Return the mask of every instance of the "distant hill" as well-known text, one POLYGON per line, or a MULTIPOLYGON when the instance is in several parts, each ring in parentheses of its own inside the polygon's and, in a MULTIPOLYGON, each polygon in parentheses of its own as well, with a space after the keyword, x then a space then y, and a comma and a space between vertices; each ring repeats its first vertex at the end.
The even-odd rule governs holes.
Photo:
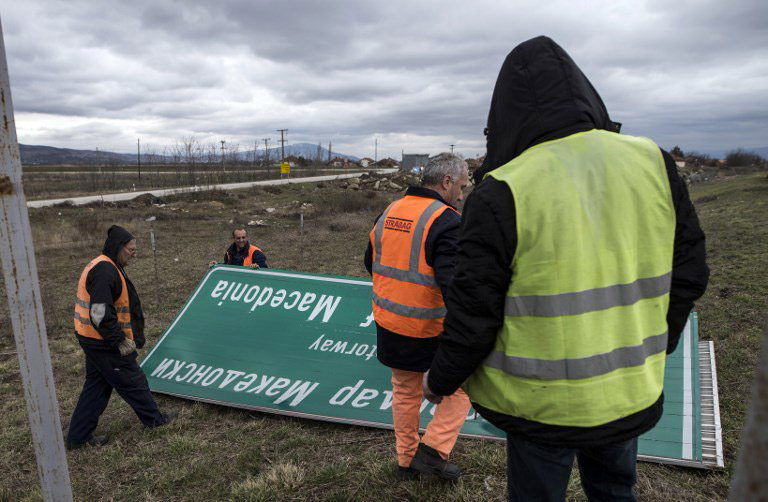
MULTIPOLYGON (((291 145, 286 145, 285 150, 286 157, 292 155, 297 157, 301 156, 308 160, 315 160, 318 152, 318 145, 309 143, 299 143, 291 145)), ((331 154, 332 158, 337 157, 346 158, 358 162, 360 158, 350 155, 332 151, 331 154)), ((271 159, 279 159, 282 152, 280 147, 269 149, 269 155, 271 159)), ((321 154, 321 158, 323 162, 329 161, 329 152, 327 148, 321 146, 320 150, 321 154)), ((264 149, 257 151, 258 158, 262 158, 264 153, 264 149)), ((247 158, 252 157, 252 150, 242 154, 247 158)))
POLYGON ((112 163, 127 164, 137 162, 136 154, 123 154, 111 152, 88 150, 78 150, 36 145, 29 145, 19 144, 21 159, 23 165, 50 165, 73 164, 108 164, 112 163))
MULTIPOLYGON (((91 150, 79 150, 38 145, 29 145, 19 144, 22 165, 56 165, 137 164, 137 154, 125 154, 112 152, 91 150)), ((314 160, 317 155, 318 148, 316 144, 304 143, 285 146, 285 155, 301 156, 309 160, 314 160)), ((281 148, 269 148, 269 158, 273 160, 279 159, 281 154, 281 148)), ((337 157, 347 158, 354 161, 359 161, 359 158, 351 155, 334 152, 330 155, 337 157)), ((239 152, 239 157, 244 160, 250 160, 253 156, 253 150, 239 152)), ((328 150, 322 146, 320 149, 322 161, 328 162, 328 150)), ((264 158, 264 149, 257 149, 257 158, 264 158)), ((146 160, 142 154, 142 161, 146 160)))

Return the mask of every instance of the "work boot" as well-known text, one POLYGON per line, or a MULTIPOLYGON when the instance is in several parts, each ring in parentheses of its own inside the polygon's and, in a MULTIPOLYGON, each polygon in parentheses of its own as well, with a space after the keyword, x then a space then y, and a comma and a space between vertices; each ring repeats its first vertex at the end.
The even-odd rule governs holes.
POLYGON ((163 426, 169 424, 174 421, 178 416, 178 412, 174 411, 170 411, 166 412, 161 412, 162 420, 149 428, 153 428, 163 426))
POLYGON ((436 450, 422 443, 418 445, 417 451, 410 465, 410 468, 422 473, 429 474, 434 474, 444 479, 451 480, 457 479, 461 473, 461 469, 455 464, 450 463, 443 459, 436 450))
POLYGON ((109 442, 109 436, 105 435, 98 435, 100 436, 93 435, 90 439, 84 442, 80 443, 76 443, 68 439, 67 438, 66 445, 66 450, 74 450, 82 448, 86 446, 101 446, 109 442))
POLYGON ((410 467, 398 466, 397 477, 398 481, 410 481, 414 480, 419 477, 419 472, 410 467))

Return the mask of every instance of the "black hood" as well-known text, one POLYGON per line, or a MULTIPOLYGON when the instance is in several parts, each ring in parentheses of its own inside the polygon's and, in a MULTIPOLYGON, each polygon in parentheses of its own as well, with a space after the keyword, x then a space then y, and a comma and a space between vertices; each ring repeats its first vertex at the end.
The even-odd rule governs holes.
POLYGON ((507 163, 530 147, 542 142, 563 137, 577 132, 595 129, 602 129, 618 132, 620 125, 611 121, 602 99, 587 78, 571 58, 557 43, 545 36, 539 36, 517 46, 507 57, 501 68, 494 90, 487 125, 487 155, 482 167, 476 170, 473 178, 478 184, 486 173, 507 163))
POLYGON ((103 246, 102 253, 107 256, 117 264, 117 256, 122 247, 129 242, 134 239, 133 235, 123 228, 114 224, 107 230, 108 236, 103 246))

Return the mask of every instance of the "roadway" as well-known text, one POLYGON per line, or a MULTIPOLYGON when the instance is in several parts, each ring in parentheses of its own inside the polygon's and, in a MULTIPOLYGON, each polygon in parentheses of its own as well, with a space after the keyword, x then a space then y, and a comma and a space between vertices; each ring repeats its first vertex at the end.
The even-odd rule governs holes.
MULTIPOLYGON (((43 200, 28 201, 27 206, 31 208, 49 207, 58 204, 68 202, 74 205, 83 205, 95 202, 113 202, 131 200, 141 195, 150 194, 156 197, 160 197, 179 194, 200 192, 211 190, 230 190, 247 188, 257 186, 279 185, 328 181, 358 177, 370 171, 365 171, 345 174, 268 180, 200 186, 186 187, 117 193, 43 200)), ((377 169, 375 173, 388 174, 398 171, 394 169, 377 169)))

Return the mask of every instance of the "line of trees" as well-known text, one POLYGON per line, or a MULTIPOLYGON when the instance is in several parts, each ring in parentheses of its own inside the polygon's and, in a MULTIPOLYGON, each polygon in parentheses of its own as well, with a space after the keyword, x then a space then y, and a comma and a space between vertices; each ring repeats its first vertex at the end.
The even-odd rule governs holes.
MULTIPOLYGON (((743 167, 764 168, 768 167, 768 161, 759 154, 739 148, 728 152, 725 157, 725 164, 729 167, 743 167)), ((671 154, 686 161, 686 163, 698 167, 719 167, 719 160, 707 154, 694 151, 685 152, 677 145, 670 150, 671 154)))

